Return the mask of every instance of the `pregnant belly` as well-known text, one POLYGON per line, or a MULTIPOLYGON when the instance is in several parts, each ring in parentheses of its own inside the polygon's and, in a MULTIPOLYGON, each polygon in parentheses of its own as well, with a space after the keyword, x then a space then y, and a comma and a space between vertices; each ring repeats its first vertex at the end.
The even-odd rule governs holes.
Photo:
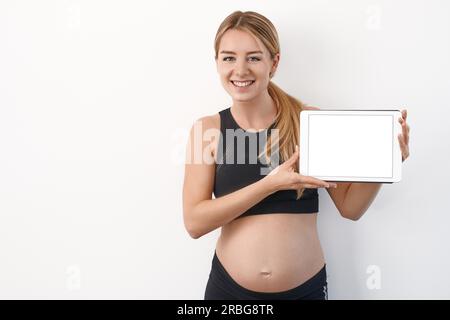
POLYGON ((228 273, 239 285, 250 290, 262 292, 277 292, 289 290, 300 285, 315 275, 323 266, 325 262, 317 231, 317 214, 268 214, 247 216, 233 221, 223 227, 216 248, 218 258, 228 273))

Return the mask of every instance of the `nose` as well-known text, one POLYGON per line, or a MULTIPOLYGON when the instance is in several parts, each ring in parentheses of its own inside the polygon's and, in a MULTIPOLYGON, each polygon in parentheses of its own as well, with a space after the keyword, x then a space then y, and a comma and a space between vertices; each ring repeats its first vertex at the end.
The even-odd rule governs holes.
POLYGON ((237 62, 235 66, 235 71, 236 75, 241 76, 239 77, 245 76, 248 72, 248 68, 247 61, 244 59, 237 59, 237 62))

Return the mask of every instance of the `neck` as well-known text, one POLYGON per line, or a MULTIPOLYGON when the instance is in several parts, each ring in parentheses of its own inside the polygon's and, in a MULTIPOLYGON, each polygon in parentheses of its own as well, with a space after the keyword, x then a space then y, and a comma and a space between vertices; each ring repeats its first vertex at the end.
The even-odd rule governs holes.
POLYGON ((264 93, 258 96, 251 100, 247 101, 242 101, 234 100, 233 103, 232 108, 235 114, 237 114, 241 119, 250 124, 253 123, 263 122, 268 119, 270 120, 274 118, 277 112, 275 104, 267 90, 265 90, 264 93))

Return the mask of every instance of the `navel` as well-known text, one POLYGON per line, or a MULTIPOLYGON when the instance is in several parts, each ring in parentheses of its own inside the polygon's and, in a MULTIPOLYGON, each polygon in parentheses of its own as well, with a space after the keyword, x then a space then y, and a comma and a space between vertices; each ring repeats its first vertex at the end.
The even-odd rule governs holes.
POLYGON ((272 272, 270 271, 261 271, 260 274, 265 277, 270 277, 272 274, 272 272))

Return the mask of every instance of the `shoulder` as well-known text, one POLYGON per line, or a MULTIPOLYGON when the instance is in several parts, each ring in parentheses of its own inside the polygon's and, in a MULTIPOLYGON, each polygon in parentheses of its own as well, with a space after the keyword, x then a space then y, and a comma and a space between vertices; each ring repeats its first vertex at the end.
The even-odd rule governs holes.
POLYGON ((218 145, 221 125, 220 118, 220 113, 215 114, 207 115, 197 119, 193 125, 191 131, 191 139, 195 139, 200 138, 203 146, 202 149, 207 148, 213 156, 214 154, 215 156, 218 145), (200 132, 200 136, 196 136, 194 131, 200 132), (197 127, 198 129, 194 128, 197 127))
POLYGON ((196 120, 196 122, 200 122, 202 124, 203 130, 210 129, 216 129, 220 130, 220 117, 219 113, 215 113, 217 114, 207 115, 202 117, 196 120))
POLYGON ((215 157, 219 141, 220 131, 220 116, 219 112, 214 114, 205 116, 198 119, 198 123, 201 123, 202 129, 202 138, 206 143, 210 153, 214 157, 215 157))

